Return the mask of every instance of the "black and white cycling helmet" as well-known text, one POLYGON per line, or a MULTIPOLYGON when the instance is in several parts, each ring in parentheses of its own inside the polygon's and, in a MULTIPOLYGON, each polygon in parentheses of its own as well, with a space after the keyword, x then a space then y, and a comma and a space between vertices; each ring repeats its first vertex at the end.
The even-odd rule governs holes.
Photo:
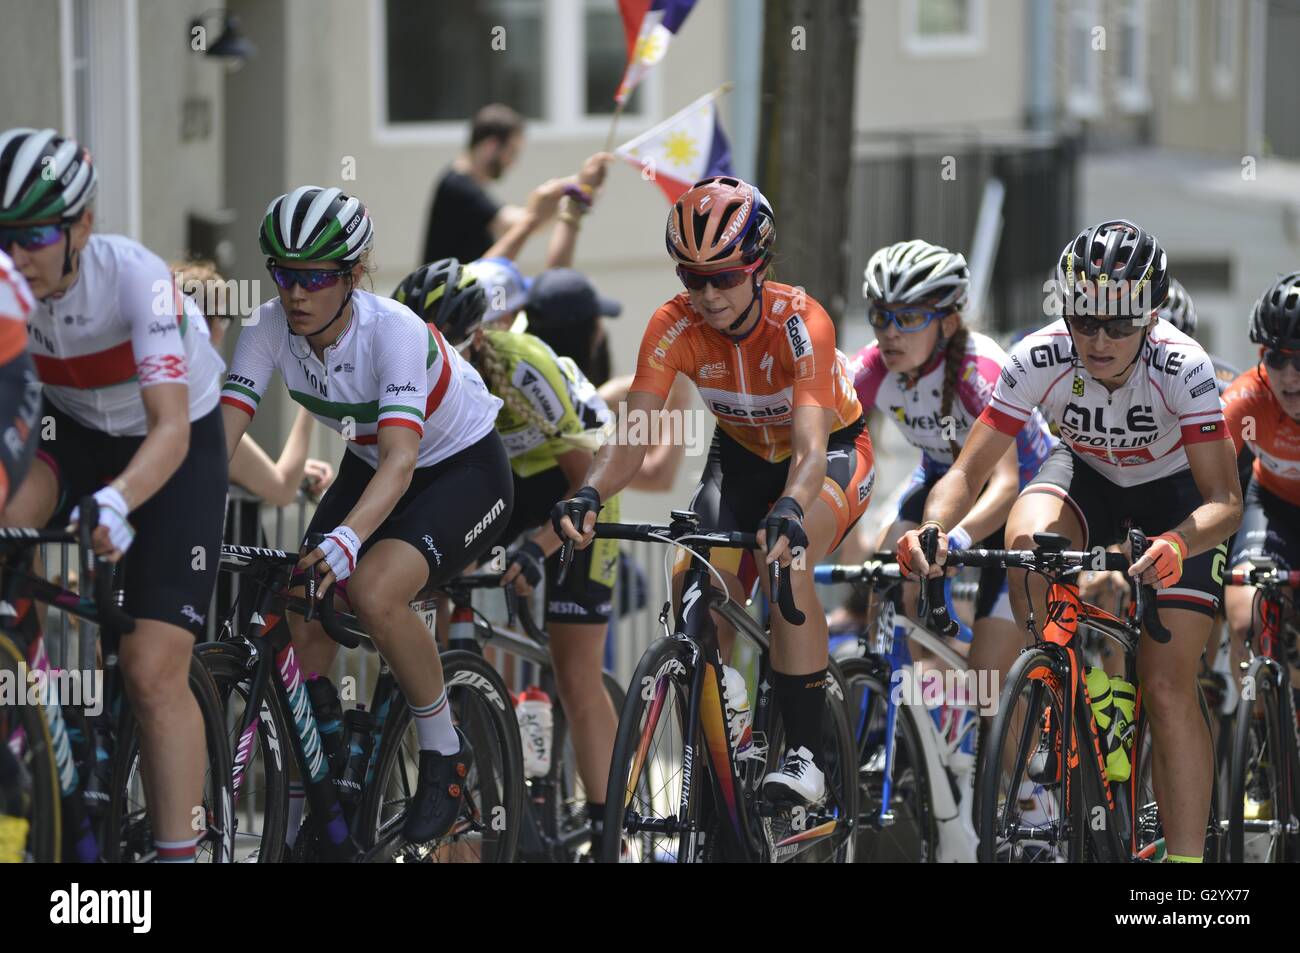
POLYGON ((53 129, 14 128, 0 133, 0 224, 57 219, 67 223, 78 219, 94 195, 97 187, 97 177, 89 152, 73 139, 62 137, 53 129))
POLYGON ((1250 330, 1250 341, 1270 349, 1285 350, 1300 350, 1300 271, 1294 271, 1277 278, 1257 301, 1252 314, 1250 330))
POLYGON ((1178 280, 1170 278, 1168 296, 1158 312, 1159 316, 1170 323, 1181 332, 1194 336, 1197 326, 1197 316, 1194 304, 1190 295, 1178 280))
POLYGON ((423 266, 406 276, 394 291, 392 297, 409 308, 426 323, 431 323, 454 346, 458 347, 466 343, 481 324, 488 309, 486 293, 474 270, 453 258, 446 258, 423 266))
POLYGON ((939 309, 959 309, 966 303, 970 282, 969 268, 964 257, 943 247, 920 240, 910 240, 881 248, 872 255, 864 272, 863 294, 865 298, 881 303, 898 304, 928 303, 939 309))
POLYGON ((269 257, 289 261, 336 261, 347 264, 356 262, 373 241, 373 226, 363 203, 338 189, 303 186, 273 200, 268 206, 259 231, 259 242, 262 252, 269 257))
POLYGON ((1083 301, 1085 297, 1091 299, 1110 288, 1120 288, 1124 298, 1110 303, 1136 324, 1146 322, 1146 316, 1163 305, 1168 294, 1170 280, 1166 254, 1154 236, 1129 220, 1109 220, 1084 229, 1063 249, 1058 262, 1058 281, 1066 299, 1066 313, 1094 314, 1099 307, 1095 300, 1083 301))

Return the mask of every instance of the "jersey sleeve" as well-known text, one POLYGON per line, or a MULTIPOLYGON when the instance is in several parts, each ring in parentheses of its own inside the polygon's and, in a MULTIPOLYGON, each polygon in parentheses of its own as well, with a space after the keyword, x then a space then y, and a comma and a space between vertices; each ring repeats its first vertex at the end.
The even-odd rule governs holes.
POLYGON ((1031 365, 1029 353, 1033 338, 1029 337, 1016 345, 999 371, 990 397, 979 417, 979 421, 1006 435, 1013 436, 1021 432, 1032 415, 1036 406, 1047 395, 1029 393, 1033 383, 1027 368, 1031 365))
POLYGON ((412 430, 423 437, 428 399, 428 371, 431 349, 440 345, 422 321, 412 315, 406 320, 392 320, 375 339, 375 372, 378 383, 378 428, 401 426, 412 430))
POLYGON ((268 302, 254 312, 253 319, 240 331, 233 359, 221 391, 221 403, 238 408, 253 417, 276 368, 276 359, 271 340, 272 321, 269 314, 275 302, 268 302))
POLYGON ((854 377, 854 386, 864 411, 869 411, 875 408, 880 387, 888 373, 878 342, 873 342, 860 350, 853 360, 851 367, 854 377))
POLYGON ((1221 398, 1224 405, 1225 422, 1234 444, 1234 451, 1239 455, 1246 443, 1244 436, 1245 420, 1251 416, 1254 405, 1255 390, 1252 379, 1253 374, 1241 374, 1223 393, 1221 398))
POLYGON ((1225 419, 1212 363, 1208 355, 1201 351, 1195 359, 1184 363, 1182 376, 1174 378, 1177 382, 1173 389, 1173 409, 1177 412, 1183 441, 1187 445, 1207 441, 1231 438, 1225 419))
POLYGON ((671 303, 658 309, 652 317, 643 336, 638 355, 637 370, 629 392, 638 391, 650 392, 666 400, 677 373, 682 372, 693 378, 689 345, 682 334, 692 323, 691 317, 671 307, 671 303))
POLYGON ((994 356, 971 350, 966 354, 961 366, 956 386, 958 397, 968 414, 977 417, 981 414, 993 395, 1002 365, 994 356))
POLYGON ((794 407, 814 406, 836 411, 838 403, 835 391, 835 375, 837 371, 837 351, 834 325, 822 307, 809 299, 805 316, 795 312, 783 322, 793 368, 794 407))
POLYGON ((118 289, 120 313, 130 322, 132 347, 139 385, 142 389, 161 384, 188 384, 188 367, 181 327, 184 311, 180 292, 163 262, 150 253, 141 253, 139 262, 136 266, 119 268, 118 289))
POLYGON ((28 334, 25 322, 32 305, 32 298, 24 280, 19 276, 6 270, 4 264, 0 261, 0 365, 11 361, 26 350, 28 334))

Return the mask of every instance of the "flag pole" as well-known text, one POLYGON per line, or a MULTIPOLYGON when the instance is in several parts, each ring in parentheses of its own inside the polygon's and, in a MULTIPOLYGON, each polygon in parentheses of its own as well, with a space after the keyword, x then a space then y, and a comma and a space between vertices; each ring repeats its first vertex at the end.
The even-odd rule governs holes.
MULTIPOLYGON (((621 145, 620 150, 633 147, 654 136, 677 120, 682 114, 707 104, 730 92, 734 86, 733 82, 727 81, 716 89, 679 110, 652 128, 621 145)), ((607 145, 607 152, 612 142, 614 125, 611 125, 611 137, 607 145)), ((615 120, 619 112, 615 112, 615 120)), ((623 104, 619 104, 620 111, 623 104)))
POLYGON ((625 100, 617 100, 615 109, 612 115, 611 123, 603 151, 610 152, 613 147, 615 138, 617 125, 625 104, 625 100))

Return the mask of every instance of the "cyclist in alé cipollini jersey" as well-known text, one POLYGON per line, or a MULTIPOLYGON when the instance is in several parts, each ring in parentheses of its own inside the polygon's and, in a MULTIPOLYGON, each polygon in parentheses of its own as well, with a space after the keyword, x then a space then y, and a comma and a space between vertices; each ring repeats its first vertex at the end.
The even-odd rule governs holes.
MULTIPOLYGON (((870 440, 844 355, 836 350, 834 325, 822 307, 801 289, 766 279, 776 230, 773 211, 756 187, 730 176, 701 180, 679 198, 669 213, 665 242, 686 290, 657 309, 645 331, 625 411, 632 422, 661 410, 678 372, 692 379, 718 423, 709 460, 691 507, 706 527, 759 532, 770 562, 786 564, 796 602, 806 613, 805 624, 795 627, 778 612, 771 613, 773 697, 787 730, 787 748, 779 769, 764 779, 767 798, 813 803, 824 797, 824 776, 820 766, 828 640, 826 621, 812 580, 811 567, 832 550, 866 509, 875 475, 870 440), (771 539, 764 529, 770 522, 777 531, 771 539)), ((609 443, 600 450, 585 484, 568 504, 580 508, 581 533, 559 504, 552 519, 567 537, 588 545, 601 503, 628 485, 640 466, 646 446, 609 443)), ((734 689, 728 672, 726 692, 731 739, 739 753, 748 740, 748 702, 738 702, 744 679, 734 689)), ((733 597, 742 597, 735 550, 713 555, 733 597)), ((724 660, 730 648, 718 626, 724 660)))
MULTIPOLYGON (((488 392, 478 374, 439 333, 398 302, 355 288, 365 273, 373 226, 364 205, 337 189, 304 186, 271 201, 258 237, 280 295, 262 305, 242 331, 223 393, 228 453, 233 454, 276 370, 293 398, 325 426, 343 434, 349 443, 336 478, 320 502, 307 531, 325 535, 325 542, 302 557, 300 568, 316 567, 326 592, 336 583, 395 675, 414 717, 420 747, 418 784, 402 829, 411 843, 443 836, 457 816, 475 753, 452 719, 435 641, 408 603, 427 587, 436 587, 480 558, 509 517, 513 499, 508 456, 492 426, 501 403, 488 392)), ((289 613, 293 644, 277 644, 280 670, 328 671, 338 648, 318 624, 289 613)), ((348 855, 350 839, 336 803, 312 789, 330 842, 348 855)))
MULTIPOLYGON (((1047 531, 1065 536, 1072 550, 1120 543, 1130 525, 1141 527, 1153 542, 1128 573, 1157 588, 1160 620, 1174 635, 1166 645, 1144 638, 1138 652, 1138 675, 1153 736, 1153 782, 1171 862, 1201 862, 1213 775, 1211 740, 1199 707, 1196 678, 1222 593, 1224 542, 1241 522, 1241 488, 1209 357, 1197 343, 1154 315, 1168 292, 1168 261, 1156 238, 1131 222, 1115 219, 1084 230, 1060 253, 1054 301, 1066 317, 1026 337, 1012 349, 990 400, 949 473, 932 489, 920 529, 937 528, 940 548, 932 566, 924 557, 917 529, 898 540, 899 558, 921 576, 939 576, 946 557, 946 529, 969 505, 985 479, 1036 409, 1060 426, 1061 441, 1010 510, 1005 531, 1008 548, 1034 549, 1033 534, 1047 531)), ((1016 617, 1023 624, 1027 616, 1024 570, 1008 572, 1016 617)), ((1044 587, 1039 576, 1029 577, 1037 618, 1043 618, 1044 587)))
MULTIPOLYGON (((571 731, 578 772, 588 797, 585 812, 592 829, 591 856, 599 856, 603 831, 604 799, 618 716, 602 681, 602 665, 617 569, 618 541, 601 539, 574 562, 562 586, 559 582, 561 541, 548 520, 552 506, 579 488, 611 419, 606 405, 571 359, 557 356, 546 343, 531 334, 482 327, 489 301, 478 272, 482 264, 462 265, 453 258, 422 266, 402 281, 393 296, 435 326, 454 347, 460 348, 483 377, 491 393, 503 402, 495 424, 510 457, 514 480, 515 507, 509 521, 493 540, 496 545, 509 546, 524 532, 528 535, 512 548, 502 583, 526 597, 545 579, 548 644, 566 723, 571 731)), ((601 515, 604 521, 618 521, 618 497, 612 498, 601 515)), ((537 738, 535 742, 548 746, 550 738, 537 738)))

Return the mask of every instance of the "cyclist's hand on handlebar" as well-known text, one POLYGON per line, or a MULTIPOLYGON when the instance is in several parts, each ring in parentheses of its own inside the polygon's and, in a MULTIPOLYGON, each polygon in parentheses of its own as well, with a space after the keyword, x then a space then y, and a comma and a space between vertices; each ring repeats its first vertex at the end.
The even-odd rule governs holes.
POLYGON ((1187 557, 1189 550, 1187 542, 1178 532, 1167 532, 1154 537, 1145 553, 1129 567, 1128 575, 1138 579, 1141 583, 1160 589, 1169 588, 1178 582, 1182 574, 1184 561, 1187 557))
POLYGON ((345 525, 341 525, 325 537, 321 545, 301 558, 297 567, 309 571, 314 568, 318 571, 324 570, 319 578, 318 597, 322 597, 335 582, 344 580, 350 576, 355 567, 361 543, 355 532, 345 525))
POLYGON ((586 548, 594 538, 594 529, 599 511, 602 505, 599 493, 589 485, 579 489, 571 499, 563 500, 556 503, 552 510, 551 518, 553 527, 562 540, 571 541, 579 548, 586 548))
POLYGON ((532 540, 525 540, 511 555, 510 562, 501 579, 501 587, 512 587, 519 596, 526 597, 530 595, 542 579, 543 567, 546 557, 540 546, 532 540))
POLYGON ((757 534, 757 541, 765 550, 767 563, 778 562, 783 566, 789 565, 794 558, 802 556, 808 548, 808 538, 803 527, 803 510, 799 503, 791 497, 786 496, 779 499, 772 507, 757 534))
POLYGON ((949 546, 947 534, 938 528, 936 523, 926 523, 905 533, 896 542, 897 561, 903 575, 910 578, 938 578, 944 574, 943 567, 946 561, 949 546), (938 543, 934 564, 930 563, 925 557, 920 535, 928 527, 934 527, 938 532, 937 537, 938 543))
MULTIPOLYGON (((135 532, 128 519, 129 508, 122 494, 112 486, 105 486, 93 494, 99 508, 99 521, 91 536, 95 554, 113 563, 121 559, 133 541, 135 532)), ((80 507, 75 507, 71 513, 68 530, 72 531, 78 523, 80 507)))

